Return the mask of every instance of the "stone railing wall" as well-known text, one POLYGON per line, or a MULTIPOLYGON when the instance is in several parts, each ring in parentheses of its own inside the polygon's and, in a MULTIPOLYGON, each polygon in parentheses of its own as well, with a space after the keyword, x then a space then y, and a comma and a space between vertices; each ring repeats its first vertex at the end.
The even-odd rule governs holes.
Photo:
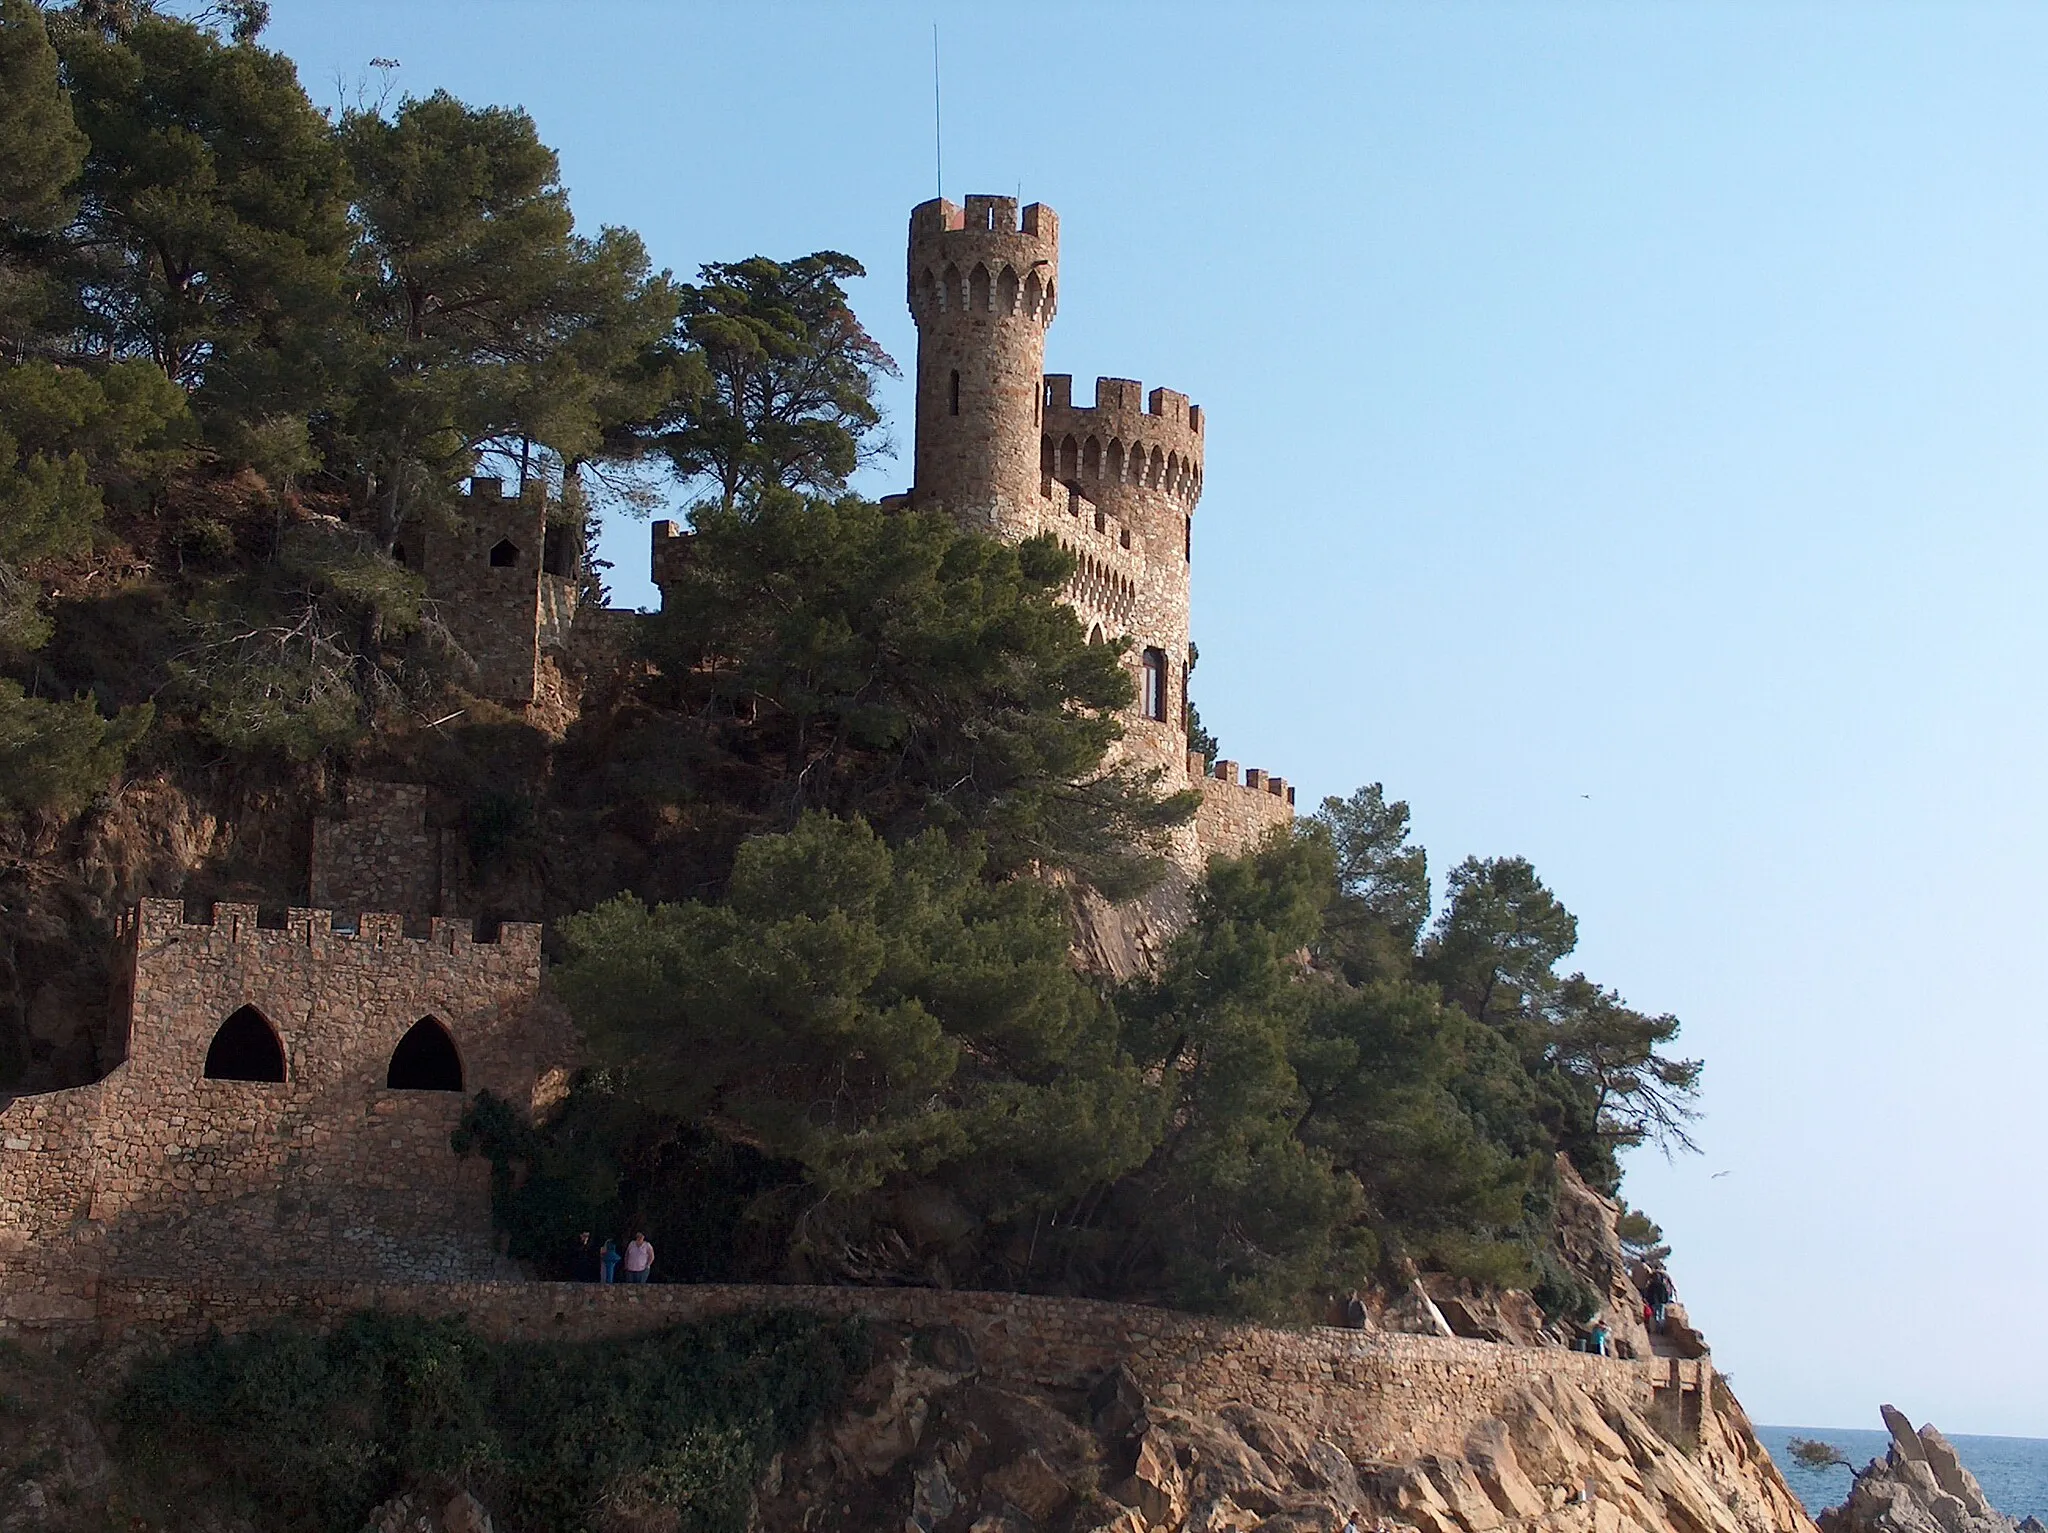
POLYGON ((1701 1391, 1711 1364, 1663 1359, 1641 1363, 1466 1340, 1325 1329, 1295 1331, 1239 1324, 1144 1307, 1010 1294, 934 1290, 692 1285, 609 1286, 547 1283, 390 1284, 304 1281, 227 1282, 125 1275, 100 1279, 95 1300, 97 1330, 109 1342, 198 1337, 215 1328, 230 1334, 279 1318, 324 1327, 366 1307, 434 1316, 459 1315, 496 1338, 578 1340, 628 1337, 721 1314, 775 1307, 857 1315, 909 1327, 956 1327, 970 1338, 981 1374, 995 1381, 1060 1389, 1083 1388, 1119 1362, 1129 1365, 1151 1399, 1164 1407, 1207 1412, 1233 1402, 1255 1405, 1330 1438, 1357 1460, 1397 1461, 1432 1452, 1457 1453, 1471 1425, 1499 1411, 1518 1388, 1539 1379, 1562 1376, 1651 1404, 1658 1390, 1701 1391))

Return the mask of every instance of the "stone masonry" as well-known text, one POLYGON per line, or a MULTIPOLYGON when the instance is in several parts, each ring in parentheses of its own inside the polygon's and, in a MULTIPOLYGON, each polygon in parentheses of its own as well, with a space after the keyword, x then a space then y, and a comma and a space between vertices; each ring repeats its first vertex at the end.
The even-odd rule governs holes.
POLYGON ((317 816, 313 823, 308 891, 313 905, 341 912, 389 911, 418 916, 443 913, 444 891, 452 885, 443 830, 428 823, 426 787, 415 784, 356 781, 346 785, 341 814, 317 816))
POLYGON ((456 1158, 448 1142, 470 1095, 483 1088, 520 1105, 531 1103, 546 1074, 574 1059, 568 1021, 541 996, 540 927, 508 922, 492 940, 477 940, 467 924, 436 918, 415 938, 396 914, 369 913, 349 922, 325 910, 289 909, 272 925, 251 905, 219 904, 207 920, 187 920, 181 901, 145 900, 122 927, 126 1059, 91 1086, 17 1099, 0 1108, 0 1293, 76 1303, 78 1282, 113 1273, 308 1274, 329 1277, 459 1279, 499 1273, 483 1162, 456 1158), (443 1073, 426 1083, 398 1067, 422 1058, 443 1073), (256 1055, 222 1053, 234 1028, 256 1055), (274 1059, 276 1079, 246 1068, 249 1057, 274 1059))
POLYGON ((1085 1388, 1118 1363, 1130 1367, 1149 1400, 1184 1411, 1213 1411, 1232 1403, 1250 1404, 1333 1441, 1354 1459, 1383 1461, 1458 1451, 1473 1423, 1498 1413, 1515 1390, 1535 1380, 1564 1379, 1631 1395, 1645 1408, 1663 1394, 1695 1419, 1715 1386, 1710 1362, 1672 1359, 1629 1361, 1459 1339, 1324 1329, 1280 1330, 1143 1307, 1073 1299, 966 1291, 720 1285, 432 1284, 121 1276, 101 1282, 91 1318, 69 1328, 108 1339, 233 1333, 282 1318, 324 1327, 367 1307, 435 1316, 460 1315, 491 1336, 575 1341, 622 1337, 733 1312, 779 1307, 858 1316, 911 1327, 951 1327, 963 1332, 984 1380, 1065 1390, 1085 1388))

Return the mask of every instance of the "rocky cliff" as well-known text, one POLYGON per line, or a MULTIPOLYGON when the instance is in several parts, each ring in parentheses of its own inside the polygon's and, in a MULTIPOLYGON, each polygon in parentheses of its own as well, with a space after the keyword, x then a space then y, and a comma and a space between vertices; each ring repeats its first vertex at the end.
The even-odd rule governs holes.
POLYGON ((930 1336, 900 1331, 883 1338, 880 1358, 847 1411, 778 1463, 760 1497, 757 1525, 767 1533, 836 1529, 931 1533, 1336 1533, 1347 1526, 1426 1533, 1813 1533, 1811 1525, 1760 1446, 1737 1402, 1723 1389, 1701 1407, 1682 1400, 1645 1412, 1623 1390, 1560 1374, 1536 1379, 1516 1391, 1501 1410, 1470 1423, 1457 1450, 1413 1456, 1357 1457, 1274 1412, 1245 1404, 1184 1411, 1150 1400, 1128 1370, 1112 1370, 1085 1394, 992 1383, 930 1336))

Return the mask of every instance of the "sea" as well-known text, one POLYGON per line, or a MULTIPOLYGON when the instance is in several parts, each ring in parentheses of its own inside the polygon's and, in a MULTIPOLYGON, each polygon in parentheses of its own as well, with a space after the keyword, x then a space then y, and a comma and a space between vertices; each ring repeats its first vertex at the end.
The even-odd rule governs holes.
MULTIPOLYGON (((2032 1514, 2048 1523, 2048 1440, 2039 1439, 1945 1434, 1965 1466, 1975 1475, 1994 1507, 2017 1520, 2032 1514)), ((1788 1443, 1794 1437, 1824 1442, 1837 1448, 1856 1470, 1884 1455, 1890 1440, 1884 1430, 1759 1426, 1755 1430, 1790 1486, 1811 1515, 1844 1502, 1853 1478, 1852 1468, 1839 1466, 1822 1470, 1805 1469, 1790 1453, 1788 1443)))

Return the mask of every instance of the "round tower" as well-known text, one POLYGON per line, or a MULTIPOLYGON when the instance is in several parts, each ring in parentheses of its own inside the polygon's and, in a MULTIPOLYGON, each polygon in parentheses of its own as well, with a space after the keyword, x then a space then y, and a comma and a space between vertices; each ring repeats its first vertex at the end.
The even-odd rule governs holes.
POLYGON ((918 330, 914 496, 919 503, 943 506, 963 521, 1009 537, 1026 537, 1038 530, 1044 333, 1055 312, 1058 265, 1058 215, 1040 203, 1019 210, 1015 197, 969 196, 963 209, 942 198, 925 202, 911 212, 908 247, 908 299, 918 330))
POLYGON ((1123 630, 1132 639, 1138 698, 1128 736, 1131 749, 1178 780, 1184 775, 1193 511, 1203 488, 1204 412, 1179 392, 1157 387, 1147 395, 1135 379, 1097 378, 1092 406, 1073 403, 1071 377, 1055 374, 1045 379, 1040 444, 1042 474, 1086 499, 1109 524, 1127 532, 1139 557, 1123 630))

